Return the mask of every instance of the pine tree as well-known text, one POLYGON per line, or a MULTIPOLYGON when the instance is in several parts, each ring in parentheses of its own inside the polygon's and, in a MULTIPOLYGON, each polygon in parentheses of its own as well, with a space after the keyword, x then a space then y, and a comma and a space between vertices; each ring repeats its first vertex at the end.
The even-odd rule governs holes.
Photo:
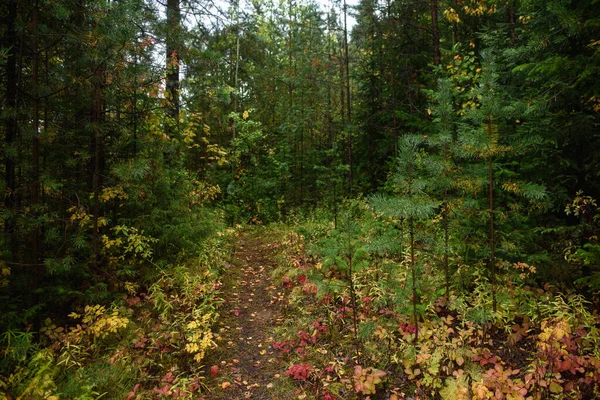
POLYGON ((408 245, 409 253, 408 260, 411 277, 413 320, 415 327, 415 341, 418 341, 419 303, 418 281, 419 277, 419 261, 417 261, 416 238, 418 223, 432 216, 440 202, 428 196, 427 189, 430 184, 425 168, 426 158, 423 151, 424 145, 424 137, 414 134, 407 134, 400 139, 399 148, 399 155, 396 160, 395 167, 395 173, 391 175, 387 183, 389 190, 389 195, 374 195, 371 200, 374 209, 384 215, 408 223, 408 245))
POLYGON ((442 264, 445 280, 445 298, 448 299, 450 288, 450 268, 449 264, 450 250, 450 226, 453 213, 453 208, 458 206, 453 198, 453 189, 455 189, 458 171, 454 159, 454 152, 453 139, 455 135, 456 126, 454 107, 455 90, 449 78, 440 78, 438 82, 437 90, 432 91, 431 113, 433 117, 432 135, 428 137, 428 143, 432 148, 433 152, 429 155, 431 160, 428 164, 429 173, 433 188, 430 194, 442 200, 440 210, 443 235, 442 264))
POLYGON ((516 119, 517 114, 525 112, 520 102, 507 103, 503 98, 502 90, 497 81, 496 66, 491 52, 487 51, 481 55, 483 73, 474 93, 477 104, 467 111, 459 133, 459 145, 457 153, 479 161, 479 165, 469 165, 475 183, 480 185, 479 189, 486 192, 486 212, 480 209, 477 215, 487 223, 487 251, 484 252, 490 277, 493 312, 497 311, 497 276, 500 263, 497 252, 500 241, 507 243, 506 237, 502 237, 498 229, 498 220, 507 221, 507 211, 506 204, 500 204, 498 200, 500 189, 523 197, 529 200, 540 201, 545 195, 545 189, 539 185, 517 180, 517 174, 509 174, 503 167, 503 175, 512 178, 499 184, 497 176, 504 156, 517 151, 524 151, 535 141, 530 137, 513 144, 503 133, 502 128, 507 126, 507 121, 516 119))

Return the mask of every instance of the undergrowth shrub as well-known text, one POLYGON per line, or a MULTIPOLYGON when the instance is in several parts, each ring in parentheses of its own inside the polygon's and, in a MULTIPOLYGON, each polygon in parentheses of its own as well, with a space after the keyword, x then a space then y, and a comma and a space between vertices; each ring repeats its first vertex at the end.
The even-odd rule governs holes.
MULTIPOLYGON (((139 275, 123 276, 122 291, 111 304, 91 304, 78 307, 70 314, 66 324, 48 318, 43 322, 39 341, 33 332, 10 330, 0 336, 0 351, 3 357, 0 361, 0 399, 51 399, 68 398, 87 399, 108 398, 146 399, 160 396, 187 399, 197 398, 203 387, 202 378, 203 360, 213 347, 212 326, 218 316, 220 274, 229 258, 228 232, 197 245, 203 251, 201 256, 187 259, 186 264, 155 266, 157 272, 147 276, 148 283, 131 279, 139 275)), ((114 242, 111 246, 132 246, 132 252, 137 252, 131 235, 137 235, 137 231, 121 230, 127 236, 120 242, 114 242)), ((144 240, 140 239, 138 248, 141 252, 148 250, 144 240)))
MULTIPOLYGON (((407 232, 403 232, 401 223, 383 219, 364 210, 354 217, 359 227, 353 235, 358 245, 349 252, 348 238, 337 232, 331 224, 311 222, 289 231, 280 243, 282 259, 273 276, 288 294, 287 319, 277 330, 277 338, 272 345, 293 372, 310 365, 305 381, 290 372, 290 379, 305 390, 309 381, 315 398, 336 398, 353 399, 365 397, 399 399, 516 399, 531 400, 561 398, 586 399, 599 397, 599 349, 598 316, 584 296, 561 292, 550 284, 538 285, 537 267, 526 262, 499 262, 495 293, 496 310, 489 274, 485 260, 468 264, 459 256, 453 257, 458 272, 446 298, 444 270, 438 268, 436 248, 415 234, 415 254, 418 259, 419 286, 418 328, 413 322, 411 268, 406 249, 407 232), (352 270, 352 287, 348 282, 349 264, 359 247, 364 265, 352 270), (318 319, 327 329, 320 333, 312 326, 318 319), (353 327, 354 314, 357 322, 356 333, 353 327), (414 340, 417 328, 420 339, 414 340)), ((426 220, 420 230, 427 231, 426 220)))

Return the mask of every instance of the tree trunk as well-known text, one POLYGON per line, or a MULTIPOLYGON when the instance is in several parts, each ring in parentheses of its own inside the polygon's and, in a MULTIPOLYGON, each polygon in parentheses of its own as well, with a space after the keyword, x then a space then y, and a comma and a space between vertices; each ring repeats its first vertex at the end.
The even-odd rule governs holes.
MULTIPOLYGON (((90 122, 92 126, 91 149, 90 153, 93 155, 92 196, 93 231, 92 240, 93 249, 92 260, 92 265, 94 270, 98 270, 100 247, 99 227, 100 207, 99 196, 101 188, 102 156, 103 158, 102 145, 103 147, 101 125, 103 118, 102 108, 103 98, 103 88, 105 81, 105 66, 103 60, 100 66, 92 66, 94 73, 92 79, 92 102, 90 110, 90 122)), ((100 49, 95 48, 96 53, 100 53, 100 49)), ((97 29, 97 22, 93 27, 97 29)))
POLYGON ((353 173, 352 150, 351 107, 350 81, 349 74, 349 56, 348 43, 347 20, 347 7, 346 0, 344 0, 343 6, 344 20, 344 56, 345 78, 346 101, 347 125, 347 136, 348 158, 349 171, 348 172, 349 194, 352 197, 353 189, 353 173))
POLYGON ((94 172, 92 181, 93 199, 93 257, 92 261, 94 270, 97 270, 99 257, 99 226, 98 222, 100 214, 99 194, 101 187, 102 146, 101 124, 102 118, 102 101, 103 81, 104 69, 100 67, 94 78, 93 95, 93 99, 91 111, 91 122, 93 126, 92 147, 92 153, 94 158, 93 167, 94 172))
POLYGON ((418 341, 418 315, 417 306, 419 301, 418 298, 417 286, 416 281, 417 281, 416 266, 415 250, 414 227, 414 220, 412 216, 409 218, 410 250, 410 262, 411 266, 412 286, 412 298, 413 314, 415 329, 415 343, 419 342, 418 341))
MULTIPOLYGON (((453 41, 453 45, 455 45, 459 42, 458 33, 458 23, 454 21, 452 24, 453 41)), ((456 11, 454 12, 458 12, 458 4, 457 0, 452 0, 452 8, 456 11)))
POLYGON ((31 191, 31 201, 32 217, 34 221, 31 233, 30 264, 34 266, 30 277, 29 286, 31 293, 33 303, 37 303, 37 297, 36 293, 41 279, 41 271, 39 267, 41 256, 41 240, 40 229, 38 225, 38 209, 40 201, 40 164, 39 135, 40 124, 39 115, 40 102, 39 89, 39 50, 38 37, 39 15, 39 5, 38 0, 36 0, 33 10, 32 22, 33 40, 32 74, 33 94, 33 104, 32 127, 33 134, 32 145, 32 168, 31 191))
POLYGON ((180 84, 179 80, 180 62, 181 57, 180 53, 179 42, 181 16, 180 13, 180 0, 168 0, 166 13, 167 17, 166 55, 166 68, 167 70, 166 89, 170 97, 171 106, 169 110, 171 117, 177 120, 178 118, 180 105, 179 100, 179 94, 180 84))
POLYGON ((509 15, 510 32, 510 36, 511 44, 514 45, 516 44, 516 32, 515 25, 516 27, 516 22, 515 17, 516 19, 517 0, 514 0, 510 3, 508 11, 509 15))
MULTIPOLYGON (((4 199, 4 205, 7 210, 14 210, 16 206, 15 201, 16 180, 15 177, 15 161, 13 153, 18 130, 17 119, 17 61, 16 52, 18 39, 15 27, 17 16, 17 0, 9 0, 7 21, 5 46, 8 50, 6 62, 6 76, 7 80, 5 98, 5 106, 7 115, 4 122, 5 126, 5 177, 6 193, 4 199)), ((14 218, 6 218, 4 226, 5 235, 8 241, 8 245, 14 259, 16 256, 15 238, 16 222, 14 218)))
POLYGON ((438 0, 430 0, 431 6, 432 29, 433 37, 433 62, 435 66, 439 65, 441 60, 440 47, 440 39, 438 19, 438 0))
MULTIPOLYGON (((490 262, 492 292, 493 310, 495 313, 497 308, 496 293, 496 269, 495 246, 495 236, 494 213, 494 201, 493 188, 494 184, 493 169, 493 157, 491 154, 488 158, 488 172, 489 194, 489 216, 490 220, 489 227, 490 255, 490 262)), ((492 119, 488 117, 487 124, 487 131, 490 142, 492 141, 493 132, 492 119)))

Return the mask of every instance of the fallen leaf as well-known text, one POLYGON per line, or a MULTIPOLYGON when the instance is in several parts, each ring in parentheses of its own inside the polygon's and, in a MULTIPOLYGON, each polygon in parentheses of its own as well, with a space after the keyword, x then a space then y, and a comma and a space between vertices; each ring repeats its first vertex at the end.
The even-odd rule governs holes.
POLYGON ((224 389, 228 388, 227 387, 231 386, 231 383, 229 382, 224 382, 221 384, 221 388, 224 389))

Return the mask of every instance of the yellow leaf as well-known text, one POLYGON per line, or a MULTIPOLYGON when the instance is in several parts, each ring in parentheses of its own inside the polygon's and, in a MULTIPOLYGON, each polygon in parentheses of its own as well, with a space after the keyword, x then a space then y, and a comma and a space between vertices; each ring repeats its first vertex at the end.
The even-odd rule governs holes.
POLYGON ((227 387, 231 386, 231 383, 229 382, 224 382, 221 384, 221 388, 224 389, 228 388, 227 387))
POLYGON ((552 382, 549 387, 550 391, 550 392, 555 393, 562 393, 563 389, 558 383, 554 382, 552 382))

